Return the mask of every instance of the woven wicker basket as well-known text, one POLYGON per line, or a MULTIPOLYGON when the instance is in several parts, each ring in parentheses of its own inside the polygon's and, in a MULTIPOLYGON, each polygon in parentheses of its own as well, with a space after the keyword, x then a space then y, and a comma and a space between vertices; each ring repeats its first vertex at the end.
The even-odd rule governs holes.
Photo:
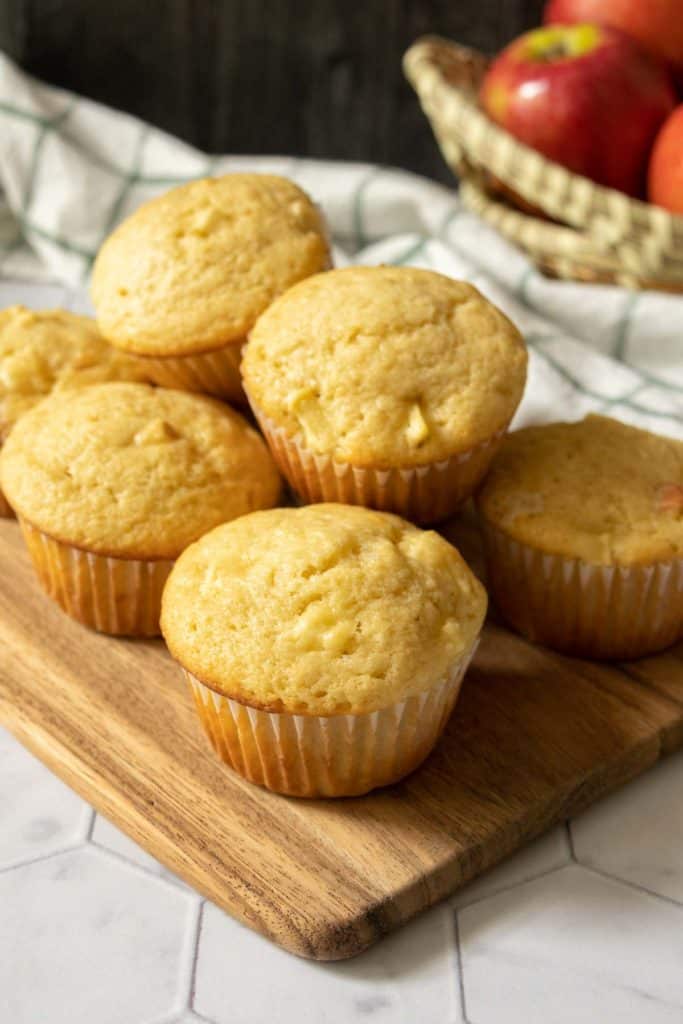
POLYGON ((460 193, 464 204, 529 253, 539 267, 550 275, 587 281, 616 283, 633 288, 654 288, 670 291, 683 291, 683 218, 608 188, 601 187, 551 161, 514 139, 510 134, 492 123, 477 105, 478 88, 489 61, 481 54, 435 36, 417 41, 404 56, 404 71, 417 93, 444 156, 461 181, 460 193))

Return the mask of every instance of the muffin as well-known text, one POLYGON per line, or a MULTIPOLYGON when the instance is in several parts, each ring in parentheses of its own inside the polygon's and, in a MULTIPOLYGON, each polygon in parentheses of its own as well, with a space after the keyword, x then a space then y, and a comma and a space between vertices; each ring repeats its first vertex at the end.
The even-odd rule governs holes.
POLYGON ((243 398, 239 370, 241 348, 247 332, 271 301, 292 284, 329 266, 330 254, 322 217, 311 199, 292 182, 276 176, 256 174, 232 174, 220 178, 199 180, 175 189, 143 205, 114 231, 102 246, 93 269, 92 294, 102 335, 119 349, 145 357, 154 380, 162 385, 209 393, 235 401, 243 398))
POLYGON ((0 483, 18 517, 35 568, 42 585, 67 613, 92 628, 112 634, 150 635, 157 634, 161 591, 175 558, 189 544, 221 522, 275 504, 280 491, 279 477, 261 437, 232 409, 210 398, 133 383, 107 383, 51 395, 23 416, 14 427, 0 455, 0 483))
POLYGON ((477 499, 484 537, 492 596, 507 622, 531 640, 571 654, 597 658, 633 658, 665 648, 683 636, 683 443, 646 432, 602 416, 592 415, 580 422, 530 427, 507 436, 477 499))
POLYGON ((345 505, 325 504, 254 513, 213 530, 186 550, 175 565, 164 590, 161 621, 164 639, 189 680, 203 727, 220 758, 251 781, 292 796, 355 796, 398 780, 420 764, 436 743, 454 704, 486 612, 486 593, 455 549, 434 532, 424 532, 395 516, 345 505))
MULTIPOLYGON (((59 309, 35 312, 18 305, 0 311, 0 446, 18 418, 51 392, 103 381, 123 380, 138 381, 148 380, 145 370, 138 360, 117 351, 104 341, 92 319, 59 309)), ((0 516, 12 516, 12 511, 0 491, 0 516)))
POLYGON ((471 285, 428 271, 402 267, 352 267, 314 276, 290 289, 259 318, 245 347, 242 369, 247 395, 281 470, 299 495, 309 502, 340 501, 396 512, 423 524, 447 518, 472 492, 486 471, 523 393, 527 359, 523 341, 513 324, 471 285))

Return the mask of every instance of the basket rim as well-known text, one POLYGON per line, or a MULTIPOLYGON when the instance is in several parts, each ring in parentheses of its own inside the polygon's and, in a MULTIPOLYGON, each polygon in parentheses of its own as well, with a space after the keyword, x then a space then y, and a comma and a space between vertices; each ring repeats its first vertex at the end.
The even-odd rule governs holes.
MULTIPOLYGON (((476 144, 485 133, 496 143, 499 150, 524 160, 537 171, 532 177, 534 183, 541 175, 552 176, 559 192, 576 195, 578 209, 585 212, 569 221, 561 208, 554 211, 560 220, 576 228, 589 229, 595 217, 611 216, 619 210, 628 212, 632 220, 633 231, 628 238, 641 237, 649 234, 668 235, 683 247, 683 215, 674 214, 656 205, 594 182, 585 176, 573 172, 516 139, 512 134, 492 121, 478 106, 471 92, 447 80, 437 56, 462 64, 468 59, 483 63, 488 58, 478 50, 469 48, 438 35, 426 35, 416 40, 403 55, 403 69, 406 77, 416 92, 430 123, 434 112, 434 98, 444 109, 440 113, 451 121, 456 115, 467 120, 472 140, 464 136, 459 140, 466 155, 480 166, 487 166, 479 157, 476 144)), ((515 188, 525 199, 539 204, 538 195, 525 179, 507 173, 503 166, 490 169, 505 183, 515 188)))
POLYGON ((649 276, 645 270, 630 270, 613 257, 594 246, 589 236, 569 226, 550 224, 492 197, 470 177, 461 180, 461 194, 463 206, 476 214, 508 240, 524 250, 545 273, 591 283, 616 284, 630 288, 659 290, 675 294, 683 293, 683 280, 679 274, 649 276), (562 235, 565 245, 558 247, 558 235, 562 235))

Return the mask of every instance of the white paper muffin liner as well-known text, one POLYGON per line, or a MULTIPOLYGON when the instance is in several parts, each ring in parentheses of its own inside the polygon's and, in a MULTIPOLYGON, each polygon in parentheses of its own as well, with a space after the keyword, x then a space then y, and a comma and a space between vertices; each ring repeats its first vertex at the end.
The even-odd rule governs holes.
POLYGON ((530 640, 566 653, 601 659, 632 659, 664 649, 683 637, 683 559, 633 566, 607 566, 545 553, 510 537, 483 519, 482 524, 487 561, 489 589, 500 612, 511 625, 530 640))
POLYGON ((151 380, 164 387, 203 393, 230 401, 245 404, 246 400, 241 381, 240 366, 243 341, 237 341, 212 351, 195 355, 160 357, 140 356, 151 380))
POLYGON ((159 620, 162 590, 173 565, 171 560, 150 561, 109 557, 80 549, 57 540, 37 529, 24 519, 18 518, 28 550, 41 585, 65 612, 84 625, 101 632, 117 635, 153 636, 159 634, 159 620))
POLYGON ((443 460, 407 468, 383 468, 361 467, 336 460, 331 455, 314 453, 306 447, 300 436, 293 437, 277 425, 250 400, 252 410, 265 436, 279 469, 299 496, 307 502, 338 502, 363 506, 395 513, 421 524, 438 522, 449 518, 472 494, 484 476, 505 434, 505 427, 475 446, 443 460))
POLYGON ((423 693, 372 713, 323 716, 269 712, 246 705, 212 690, 184 668, 202 725, 215 751, 222 760, 250 781, 282 794, 300 797, 332 797, 361 795, 377 787, 394 783, 415 769, 430 753, 441 734, 456 701, 465 672, 476 648, 476 643, 457 663, 447 677, 423 693))

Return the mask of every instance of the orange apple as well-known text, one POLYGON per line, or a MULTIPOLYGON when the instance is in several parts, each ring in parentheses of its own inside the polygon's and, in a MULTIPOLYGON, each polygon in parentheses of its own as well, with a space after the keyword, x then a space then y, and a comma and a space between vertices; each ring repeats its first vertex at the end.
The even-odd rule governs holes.
POLYGON ((609 26, 622 30, 640 43, 645 49, 674 66, 679 72, 683 72, 683 5, 680 0, 548 0, 544 14, 545 24, 558 23, 566 24, 592 22, 609 26))
POLYGON ((675 213, 683 214, 683 105, 679 105, 666 121, 657 136, 651 156, 648 175, 648 197, 650 201, 675 213))
POLYGON ((668 71, 622 32, 591 24, 571 26, 555 25, 530 31, 511 43, 493 62, 483 80, 479 99, 489 117, 523 142, 566 167, 597 182, 635 196, 644 194, 649 151, 659 128, 676 104, 675 93, 668 71))

